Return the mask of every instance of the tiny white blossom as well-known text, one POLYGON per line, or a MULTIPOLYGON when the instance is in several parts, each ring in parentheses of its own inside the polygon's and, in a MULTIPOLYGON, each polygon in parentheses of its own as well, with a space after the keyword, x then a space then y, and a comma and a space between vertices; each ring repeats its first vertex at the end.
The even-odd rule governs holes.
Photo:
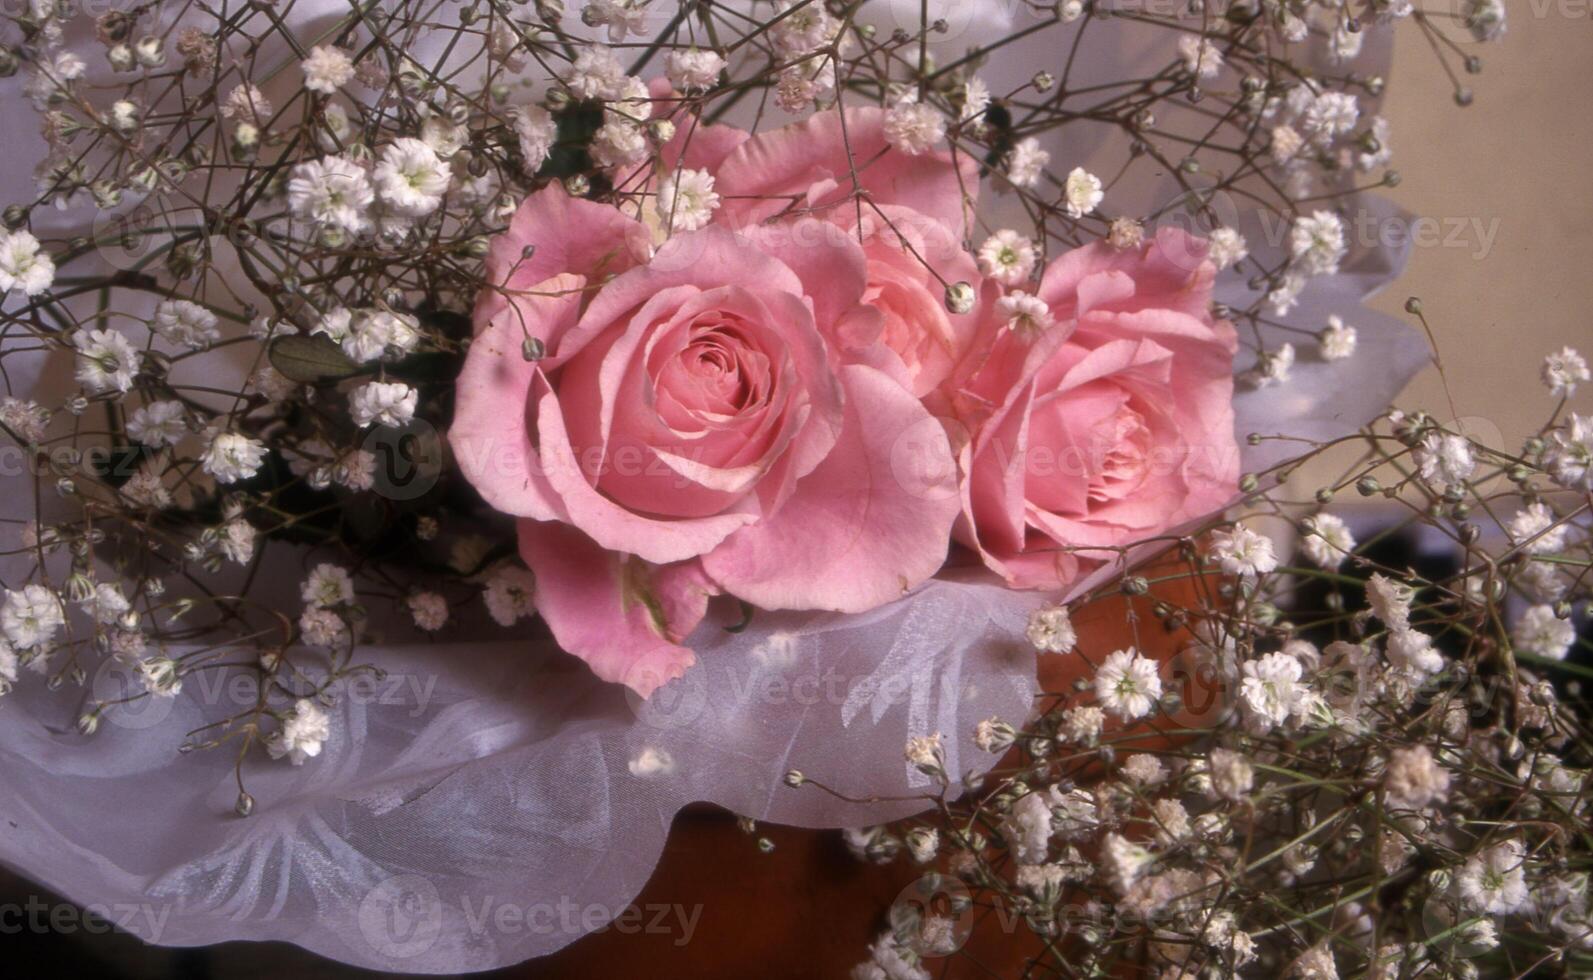
POLYGON ((1064 654, 1072 652, 1077 642, 1077 635, 1065 606, 1049 605, 1036 610, 1029 618, 1026 634, 1030 643, 1041 653, 1064 654))
POLYGON ((157 307, 151 323, 151 329, 158 335, 175 344, 197 350, 220 339, 217 316, 201 305, 187 300, 175 299, 162 301, 157 307))
POLYGON ((1044 863, 1048 855, 1053 818, 1049 801, 1044 793, 1031 792, 1018 799, 1003 820, 1001 832, 1021 863, 1030 864, 1044 863))
POLYGON ((347 625, 341 617, 331 610, 320 608, 309 608, 303 612, 298 622, 300 634, 304 643, 310 646, 325 649, 331 649, 343 646, 347 636, 347 625))
POLYGON ((1434 433, 1427 434, 1422 443, 1413 449, 1413 460, 1418 468, 1421 477, 1441 493, 1453 486, 1463 486, 1475 470, 1476 465, 1469 440, 1459 434, 1434 433))
POLYGON ((1391 753, 1384 772, 1384 786, 1390 800, 1412 809, 1421 809, 1436 799, 1441 799, 1447 794, 1450 782, 1449 774, 1424 744, 1394 749, 1391 753))
POLYGON ((1591 376, 1588 364, 1576 349, 1567 346, 1560 351, 1546 356, 1541 371, 1542 381, 1553 397, 1565 398, 1573 395, 1578 384, 1589 381, 1591 376))
POLYGON ((18 679, 18 669, 19 663, 17 655, 6 642, 0 640, 0 696, 8 694, 18 679))
POLYGON ((7 396, 0 400, 0 423, 9 428, 23 443, 36 443, 44 438, 50 415, 48 411, 34 401, 7 396))
POLYGON ((631 122, 622 120, 613 120, 604 124, 593 137, 591 148, 593 160, 602 168, 616 168, 636 165, 647 157, 648 145, 641 127, 631 122))
POLYGON ((267 749, 273 759, 287 758, 292 765, 301 766, 309 759, 319 756, 331 734, 331 722, 327 713, 309 699, 299 699, 292 713, 282 719, 280 729, 267 740, 267 749))
POLYGON ((258 122, 268 119, 272 115, 273 107, 262 91, 257 87, 248 83, 241 83, 232 88, 220 105, 221 116, 228 119, 250 120, 258 122))
POLYGON ((578 49, 576 57, 563 81, 566 87, 578 99, 585 100, 613 98, 620 90, 625 76, 624 71, 613 51, 605 45, 584 45, 578 49))
POLYGON ((1022 291, 1016 291, 998 299, 997 304, 1005 319, 1007 329, 1028 336, 1034 336, 1047 330, 1055 324, 1048 304, 1038 297, 1022 291))
POLYGON ((1409 616, 1415 591, 1411 586, 1387 578, 1379 573, 1374 573, 1368 581, 1366 587, 1367 598, 1373 615, 1391 630, 1400 630, 1409 628, 1409 616))
POLYGON ((1310 215, 1297 218, 1290 230, 1289 247, 1296 264, 1305 272, 1314 276, 1336 273, 1347 250, 1343 221, 1331 211, 1319 210, 1310 215))
POLYGON ((218 547, 229 560, 237 564, 246 564, 252 560, 258 533, 255 528, 242 518, 234 518, 223 525, 218 541, 218 547))
POLYGON ((1134 648, 1112 652, 1105 660, 1094 679, 1094 691, 1104 710, 1124 720, 1132 720, 1149 714, 1162 693, 1162 685, 1155 663, 1139 655, 1134 648))
POLYGON ((978 722, 975 729, 974 744, 982 751, 993 753, 1002 753, 1015 742, 1016 734, 1012 726, 1004 722, 997 716, 978 722))
POLYGON ((1219 747, 1212 750, 1209 757, 1209 769, 1213 789, 1219 797, 1232 801, 1242 800, 1254 787, 1254 768, 1248 759, 1240 753, 1219 747))
POLYGON ((1294 657, 1282 652, 1273 652, 1253 661, 1246 661, 1242 666, 1241 698, 1248 713, 1255 719, 1271 725, 1281 725, 1297 711, 1306 689, 1300 683, 1302 664, 1294 657))
POLYGON ((407 597, 406 604, 417 627, 422 630, 432 632, 439 630, 447 623, 449 616, 448 604, 443 596, 434 592, 417 592, 407 597))
POLYGON ((347 570, 329 563, 321 563, 315 568, 301 585, 301 597, 309 608, 321 608, 354 603, 355 594, 352 579, 347 570))
POLYGON ((521 155, 528 172, 534 173, 539 170, 549 157, 557 136, 557 123, 548 111, 539 105, 529 104, 512 110, 513 124, 521 155))
POLYGON ((1209 40, 1187 32, 1179 38, 1179 48, 1186 70, 1200 78, 1211 78, 1219 73, 1223 65, 1223 56, 1209 40))
POLYGON ((1034 243, 1028 238, 1011 229, 1003 229, 988 237, 978 251, 978 262, 983 273, 1005 286, 1011 287, 1020 285, 1028 280, 1036 267, 1038 256, 1034 243))
POLYGON ((1531 606, 1523 612, 1511 631, 1512 641, 1517 651, 1556 661, 1564 660, 1576 638, 1575 626, 1567 619, 1562 619, 1556 615, 1553 607, 1545 604, 1531 606))
POLYGON ((450 165, 441 160, 431 146, 419 139, 404 137, 395 140, 383 149, 381 157, 373 172, 377 193, 385 204, 406 216, 419 217, 429 214, 441 205, 443 195, 447 192, 452 176, 450 165))
POLYGON ((369 382, 354 390, 349 397, 350 411, 355 424, 361 427, 373 425, 392 427, 403 427, 413 418, 418 398, 418 391, 404 383, 369 382))
POLYGON ((693 48, 677 49, 670 52, 665 59, 666 76, 676 89, 684 92, 711 88, 715 85, 726 64, 725 59, 715 51, 693 48))
POLYGON ((643 35, 646 31, 647 6, 650 0, 587 0, 582 16, 583 22, 591 26, 606 26, 609 43, 616 44, 623 42, 629 34, 643 35))
POLYGON ((1564 550, 1570 526, 1559 521, 1553 510, 1541 501, 1533 501, 1514 515, 1507 525, 1507 531, 1512 541, 1518 543, 1527 554, 1553 554, 1564 550))
POLYGON ((1357 330, 1352 326, 1346 325, 1339 316, 1333 315, 1328 318, 1328 325, 1319 336, 1319 353, 1324 360, 1333 361, 1345 359, 1353 355, 1357 344, 1357 330))
POLYGON ((152 402, 135 410, 127 420, 126 427, 129 436, 141 444, 157 448, 175 446, 188 432, 184 408, 181 403, 173 400, 164 400, 152 402))
POLYGON ((1228 574, 1247 577, 1270 573, 1278 566, 1271 539, 1240 524, 1230 529, 1220 529, 1212 533, 1209 555, 1228 574))
POLYGON ((370 227, 369 210, 375 196, 364 168, 347 157, 332 155, 319 160, 304 162, 296 165, 288 182, 289 209, 300 218, 357 233, 370 227))
POLYGON ((137 663, 135 669, 147 692, 154 697, 166 699, 175 698, 183 689, 180 665, 174 660, 164 657, 155 657, 137 663))
POLYGON ((927 774, 935 774, 943 771, 944 761, 943 735, 937 732, 930 735, 910 737, 906 743, 904 754, 906 761, 927 774))
POLYGON ((1556 482, 1569 489, 1582 489, 1593 490, 1593 415, 1572 414, 1566 422, 1551 433, 1552 444, 1546 455, 1546 464, 1556 482))
POLYGON ((1494 845, 1468 860, 1455 880, 1457 893, 1468 906, 1478 911, 1491 914, 1509 914, 1524 910, 1532 903, 1525 875, 1526 850, 1519 840, 1511 839, 1494 845))
POLYGON ((1462 9, 1463 21, 1476 40, 1480 42, 1496 40, 1506 33, 1507 25, 1506 7, 1503 0, 1465 0, 1462 9))
POLYGON ((671 230, 694 231, 706 226, 720 205, 720 197, 715 191, 715 178, 705 170, 681 169, 670 174, 660 182, 657 205, 660 218, 671 230))
POLYGON ((1424 678, 1442 669, 1444 664, 1442 653, 1433 645, 1432 637, 1417 630, 1405 629, 1393 629, 1388 637, 1386 651, 1389 661, 1398 668, 1417 678, 1424 678))
POLYGON ((1099 178, 1079 167, 1073 169, 1067 177, 1064 186, 1064 209, 1070 218, 1078 219, 1095 210, 1104 198, 1103 185, 1099 178))
POLYGON ((1040 146, 1038 139, 1030 137, 1021 140, 1013 147, 1007 165, 1007 179, 1016 187, 1031 187, 1038 183, 1041 175, 1050 161, 1050 154, 1040 146))
POLYGON ((1293 343, 1285 342, 1272 349, 1261 352, 1253 368, 1247 373, 1247 381, 1256 387, 1263 388, 1276 384, 1280 385, 1288 382, 1297 357, 1293 343))
POLYGON ((126 392, 130 390, 139 366, 141 354, 121 332, 112 326, 103 329, 81 331, 74 336, 73 343, 78 348, 76 375, 78 381, 93 392, 117 391, 126 392))
POLYGON ((305 77, 305 88, 321 94, 330 95, 349 83, 355 77, 355 67, 348 55, 340 48, 329 45, 319 45, 312 48, 301 64, 301 69, 305 77))
POLYGON ((520 619, 530 616, 534 611, 535 579, 530 570, 506 564, 500 566, 490 575, 483 593, 483 598, 492 619, 502 627, 512 626, 520 619))
POLYGON ((1309 532, 1301 542, 1301 551, 1312 563, 1326 570, 1337 569, 1354 549, 1357 543, 1353 534, 1345 522, 1335 515, 1324 513, 1312 517, 1309 532))
POLYGON ((0 232, 0 296, 17 289, 27 296, 37 295, 52 286, 55 274, 55 266, 49 255, 42 251, 40 242, 26 229, 10 232, 0 232))
POLYGON ((102 582, 95 585, 94 589, 79 601, 80 607, 96 622, 102 624, 113 624, 125 613, 131 609, 131 605, 123 595, 119 587, 115 584, 102 582))
POLYGON ((53 640, 55 633, 65 623, 64 612, 59 596, 43 585, 29 584, 18 590, 7 590, 4 605, 0 607, 0 630, 12 647, 25 650, 43 646, 53 640))
POLYGON ((1316 96, 1301 118, 1301 126, 1319 143, 1326 143, 1335 137, 1347 134, 1353 131, 1359 119, 1359 109, 1356 97, 1348 93, 1329 91, 1316 96))
POLYGON ((985 113, 991 103, 991 93, 986 83, 976 75, 969 77, 964 85, 962 103, 958 122, 968 123, 976 120, 985 113))
POLYGON ((1208 256, 1218 270, 1230 268, 1248 256, 1248 245, 1243 236, 1237 231, 1228 227, 1220 227, 1213 230, 1208 237, 1210 248, 1208 256))
POLYGON ((935 106, 920 102, 913 96, 897 102, 887 113, 884 125, 884 136, 888 144, 906 154, 916 156, 928 152, 944 140, 946 133, 946 118, 935 106))
POLYGON ((202 469, 216 479, 218 483, 227 484, 252 477, 258 472, 266 457, 266 448, 263 442, 234 432, 216 431, 212 436, 201 459, 202 469))

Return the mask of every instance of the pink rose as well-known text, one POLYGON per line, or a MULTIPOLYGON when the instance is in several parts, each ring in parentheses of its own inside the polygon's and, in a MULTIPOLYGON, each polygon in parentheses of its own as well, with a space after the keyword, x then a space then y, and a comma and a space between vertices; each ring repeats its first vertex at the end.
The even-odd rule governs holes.
POLYGON ((1214 268, 1204 260, 1205 244, 1175 230, 1165 230, 1142 249, 1119 252, 1099 243, 1064 254, 1048 267, 1037 295, 1050 310, 1051 326, 1011 328, 1000 311, 988 318, 953 384, 952 399, 970 433, 959 454, 964 477, 963 511, 956 534, 994 570, 1016 587, 1058 589, 1115 556, 1111 550, 1154 537, 1225 506, 1234 492, 1239 456, 1234 434, 1232 363, 1237 337, 1231 325, 1210 313, 1214 268))
POLYGON ((552 187, 530 197, 493 249, 488 271, 503 287, 486 293, 476 311, 477 333, 458 383, 456 417, 449 439, 462 471, 492 507, 520 518, 521 553, 536 575, 538 609, 563 648, 587 660, 604 679, 624 682, 643 695, 684 671, 695 659, 680 643, 703 616, 708 595, 723 591, 763 608, 862 611, 887 602, 934 574, 944 562, 957 505, 949 474, 943 487, 903 482, 892 471, 893 446, 910 433, 915 451, 939 453, 952 473, 951 448, 896 366, 843 355, 830 340, 879 315, 863 306, 869 263, 858 241, 810 218, 736 232, 718 226, 675 236, 649 258, 646 232, 612 206, 579 201, 552 187), (532 361, 523 353, 528 338, 540 342, 544 356, 532 361))

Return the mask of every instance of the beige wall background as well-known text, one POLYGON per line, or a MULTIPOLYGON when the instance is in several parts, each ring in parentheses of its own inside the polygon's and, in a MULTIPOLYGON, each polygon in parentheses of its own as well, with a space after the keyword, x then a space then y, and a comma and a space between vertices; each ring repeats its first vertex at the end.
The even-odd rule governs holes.
MULTIPOLYGON (((1537 379, 1543 354, 1569 343, 1593 358, 1593 20, 1590 0, 1508 0, 1508 33, 1501 41, 1462 46, 1484 60, 1480 76, 1466 76, 1452 53, 1451 64, 1476 97, 1467 109, 1455 105, 1452 86, 1428 42, 1414 24, 1401 24, 1385 113, 1391 122, 1394 163, 1404 180, 1391 194, 1408 210, 1440 222, 1439 242, 1415 247, 1406 274, 1372 303, 1380 310, 1411 320, 1402 310, 1408 296, 1419 296, 1436 336, 1458 415, 1488 420, 1513 444, 1546 418, 1553 404, 1537 379)), ((1430 368, 1408 388, 1399 405, 1450 416, 1438 375, 1430 368)), ((1593 391, 1575 397, 1582 412, 1593 406, 1593 391)))

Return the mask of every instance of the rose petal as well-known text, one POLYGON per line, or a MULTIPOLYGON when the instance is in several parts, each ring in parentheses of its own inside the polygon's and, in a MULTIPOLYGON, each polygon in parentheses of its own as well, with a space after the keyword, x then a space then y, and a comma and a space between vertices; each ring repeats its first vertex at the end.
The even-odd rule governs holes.
POLYGON ((586 661, 596 675, 606 681, 623 683, 645 698, 663 684, 680 676, 696 662, 694 653, 679 643, 703 620, 709 597, 717 592, 696 561, 661 566, 650 565, 634 557, 604 550, 578 531, 563 524, 521 521, 519 525, 520 553, 536 577, 535 606, 563 650, 586 661))
POLYGON ((818 112, 804 121, 756 136, 739 146, 718 169, 716 188, 723 200, 717 220, 745 228, 795 207, 821 207, 840 203, 852 196, 854 167, 857 185, 877 203, 903 205, 936 219, 959 235, 965 226, 963 197, 977 195, 978 165, 972 157, 941 152, 912 156, 891 148, 884 138, 885 110, 869 107, 835 111, 818 112))
POLYGON ((761 607, 771 609, 819 609, 858 613, 892 601, 937 572, 945 561, 951 527, 958 510, 955 468, 944 430, 913 396, 888 376, 872 368, 852 364, 839 370, 847 395, 846 427, 832 454, 804 480, 776 514, 736 533, 703 559, 704 570, 728 592, 761 607))

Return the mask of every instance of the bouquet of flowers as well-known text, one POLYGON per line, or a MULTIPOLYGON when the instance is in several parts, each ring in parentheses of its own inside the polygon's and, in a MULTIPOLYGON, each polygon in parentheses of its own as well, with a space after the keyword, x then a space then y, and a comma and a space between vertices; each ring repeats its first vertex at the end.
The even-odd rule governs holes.
MULTIPOLYGON (((489 888, 615 911, 646 879, 676 809, 706 799, 755 818, 833 827, 901 818, 921 809, 926 768, 863 751, 940 731, 961 733, 933 751, 949 792, 988 769, 976 720, 1029 714, 1036 649, 1065 647, 1065 602, 1103 586, 1274 478, 1299 441, 1334 440, 1371 420, 1427 357, 1421 335, 1358 304, 1398 272, 1400 213, 1364 190, 1398 182, 1378 102, 1395 21, 1449 42, 1441 57, 1503 30, 1503 6, 1475 1, 1441 18, 1404 4, 1214 3, 1165 10, 1135 4, 634 0, 426 3, 131 4, 99 13, 39 0, 8 20, 0 70, 18 76, 6 129, 39 133, 31 182, 7 178, 0 255, 10 525, 0 617, 0 774, 15 835, 3 857, 64 891, 176 904, 159 942, 278 937, 360 964, 441 971, 488 967, 559 948, 606 918, 537 935, 482 937, 461 921, 460 902, 489 888), (147 834, 112 835, 61 817, 84 805, 85 773, 145 801, 147 834), (834 796, 777 793, 792 759, 824 759, 834 796), (423 898, 422 942, 371 925, 423 898)), ((1129 654, 1112 668, 1139 677, 1146 661, 1129 654)))

